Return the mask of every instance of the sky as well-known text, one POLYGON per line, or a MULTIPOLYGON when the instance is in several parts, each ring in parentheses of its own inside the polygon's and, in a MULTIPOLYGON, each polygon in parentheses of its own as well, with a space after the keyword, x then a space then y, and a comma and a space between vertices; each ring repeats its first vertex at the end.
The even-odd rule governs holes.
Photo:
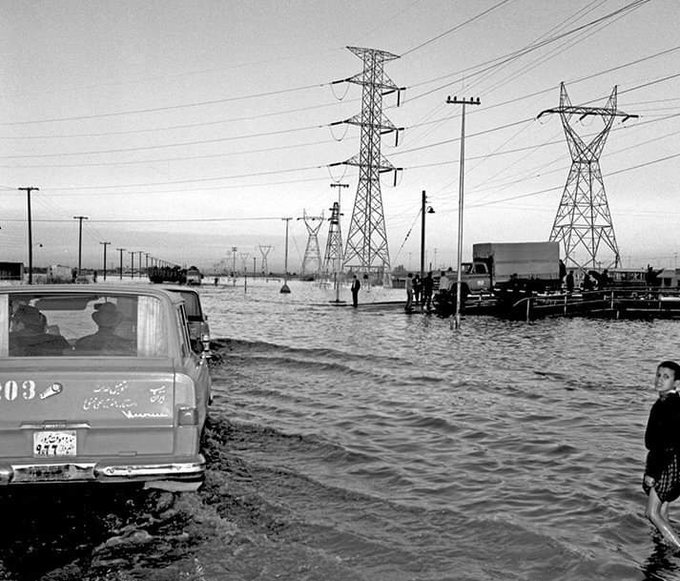
MULTIPOLYGON (((474 243, 548 240, 572 162, 559 115, 538 115, 560 105, 560 83, 564 82, 572 104, 602 108, 616 85, 619 110, 638 117, 615 119, 599 161, 623 267, 678 266, 680 158, 680 8, 676 0, 344 0, 256 0, 118 0, 2 0, 0 12, 0 260, 28 261, 27 194, 21 187, 40 188, 31 193, 34 266, 78 264, 80 215, 82 217, 82 267, 102 268, 104 247, 109 268, 145 254, 184 266, 261 269, 264 255, 270 271, 284 267, 286 218, 289 218, 289 271, 299 271, 312 228, 324 255, 332 203, 341 195, 343 238, 347 234, 357 186, 358 168, 340 164, 359 153, 359 127, 338 123, 361 113, 361 86, 341 81, 362 72, 362 62, 347 46, 380 49, 400 57, 384 64, 387 76, 403 90, 398 108, 395 94, 384 97, 383 112, 402 133, 383 137, 382 154, 401 172, 383 177, 381 192, 392 267, 419 268, 421 191, 436 213, 426 215, 426 263, 440 269, 455 264, 457 256, 461 106, 447 104, 447 96, 479 97, 481 105, 466 107, 462 259, 469 259, 474 243)), ((602 130, 602 119, 591 116, 571 123, 587 142, 602 130)))

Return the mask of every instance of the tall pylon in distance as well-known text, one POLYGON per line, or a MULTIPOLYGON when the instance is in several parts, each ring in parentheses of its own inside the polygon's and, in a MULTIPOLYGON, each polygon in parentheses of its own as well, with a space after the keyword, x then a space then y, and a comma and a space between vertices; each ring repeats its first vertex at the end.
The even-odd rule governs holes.
POLYGON ((259 245, 258 247, 262 256, 261 267, 262 275, 265 276, 269 273, 267 259, 269 252, 274 248, 270 245, 259 245))
POLYGON ((537 117, 550 113, 559 113, 562 122, 572 160, 571 167, 554 222, 549 240, 559 242, 566 267, 583 269, 603 267, 608 268, 621 266, 621 261, 599 162, 603 148, 615 118, 622 117, 624 121, 629 118, 638 117, 617 110, 617 89, 615 85, 605 107, 594 107, 572 106, 563 81, 560 86, 560 104, 558 108, 544 110, 537 117), (580 120, 591 115, 602 118, 603 128, 587 143, 570 124, 574 114, 580 120))
POLYGON ((390 259, 380 185, 380 173, 395 172, 395 184, 397 169, 381 153, 381 139, 384 134, 396 132, 398 138, 399 129, 382 113, 383 95, 401 91, 384 72, 384 63, 400 57, 391 53, 375 49, 347 47, 350 51, 363 60, 363 72, 339 82, 347 82, 362 85, 362 109, 359 115, 331 125, 345 123, 361 126, 360 153, 344 162, 330 165, 351 165, 359 167, 359 180, 345 250, 343 266, 381 278, 390 272, 390 259))
POLYGON ((330 186, 338 189, 338 201, 334 203, 331 209, 331 217, 329 220, 329 230, 324 258, 324 265, 323 270, 327 275, 333 272, 338 273, 342 271, 343 251, 343 247, 341 227, 341 192, 343 188, 348 188, 350 185, 343 183, 331 183, 330 186))
POLYGON ((329 231, 324 258, 324 265, 323 269, 326 274, 334 272, 340 272, 342 268, 342 259, 343 255, 342 248, 342 242, 340 224, 340 207, 338 202, 334 202, 331 212, 329 231))
POLYGON ((301 276, 311 272, 318 274, 321 270, 322 266, 322 262, 320 248, 318 240, 318 233, 324 221, 323 211, 321 216, 311 216, 307 215, 306 211, 303 211, 303 217, 297 220, 303 219, 308 232, 308 237, 302 264, 301 267, 301 276), (315 263, 316 268, 312 270, 308 270, 309 263, 315 263))

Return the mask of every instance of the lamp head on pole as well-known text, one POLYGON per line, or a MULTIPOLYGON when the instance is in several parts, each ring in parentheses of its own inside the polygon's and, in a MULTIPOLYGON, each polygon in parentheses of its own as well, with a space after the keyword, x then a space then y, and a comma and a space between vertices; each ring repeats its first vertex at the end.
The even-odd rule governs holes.
POLYGON ((429 214, 434 214, 435 212, 434 208, 431 206, 429 206, 426 212, 429 214))

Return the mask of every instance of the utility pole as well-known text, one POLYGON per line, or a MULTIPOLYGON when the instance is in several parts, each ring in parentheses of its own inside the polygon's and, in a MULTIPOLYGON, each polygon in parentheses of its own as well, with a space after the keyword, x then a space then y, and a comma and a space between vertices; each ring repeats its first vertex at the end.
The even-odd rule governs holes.
POLYGON ((82 246, 82 221, 89 218, 86 216, 74 216, 73 219, 77 219, 79 222, 79 238, 78 261, 78 275, 79 277, 81 272, 82 246))
POLYGON ((27 211, 28 233, 28 284, 32 284, 33 257, 32 230, 31 203, 31 191, 39 191, 39 187, 19 187, 18 190, 27 192, 27 211))
POLYGON ((142 257, 143 251, 137 251, 138 255, 138 262, 139 278, 142 278, 142 257))
POLYGON ((123 252, 127 249, 123 248, 118 248, 115 250, 119 251, 120 255, 120 266, 119 277, 121 281, 123 277, 123 252))
POLYGON ((236 281, 236 259, 237 247, 233 246, 232 247, 232 270, 233 284, 235 287, 236 281))
POLYGON ((128 251, 129 256, 130 254, 131 264, 131 278, 134 278, 134 257, 135 251, 128 251))
POLYGON ((285 252, 284 271, 285 271, 284 278, 284 283, 279 292, 286 294, 291 292, 287 284, 288 278, 288 244, 289 222, 294 218, 289 217, 287 218, 282 218, 282 220, 286 222, 285 248, 285 252))
POLYGON ((107 276, 107 246, 111 244, 111 242, 100 242, 101 245, 103 245, 103 279, 106 280, 107 276))
POLYGON ((453 323, 456 329, 460 328, 461 314, 462 264, 463 228, 464 188, 464 171, 465 149, 465 119, 466 105, 480 105, 480 97, 467 99, 458 99, 455 95, 454 98, 447 97, 446 104, 462 104, 461 127, 460 158, 459 177, 459 196, 458 219, 458 238, 457 261, 456 306, 455 317, 453 323))

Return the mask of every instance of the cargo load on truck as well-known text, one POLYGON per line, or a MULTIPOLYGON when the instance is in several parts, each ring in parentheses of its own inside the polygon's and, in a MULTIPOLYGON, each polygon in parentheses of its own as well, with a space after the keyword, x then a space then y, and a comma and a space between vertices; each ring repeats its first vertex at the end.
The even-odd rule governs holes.
POLYGON ((473 262, 482 262, 486 264, 493 276, 494 283, 498 284, 509 280, 513 276, 520 279, 536 279, 548 281, 560 281, 559 254, 559 242, 517 242, 515 243, 481 243, 473 245, 473 262))

